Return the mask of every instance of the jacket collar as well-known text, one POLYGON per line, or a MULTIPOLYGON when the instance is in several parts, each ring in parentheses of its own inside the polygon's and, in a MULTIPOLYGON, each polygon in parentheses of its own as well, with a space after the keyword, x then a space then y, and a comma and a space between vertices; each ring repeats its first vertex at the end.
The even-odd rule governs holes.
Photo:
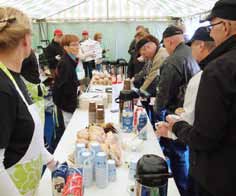
POLYGON ((177 46, 174 51, 173 54, 180 48, 184 46, 185 46, 187 45, 183 42, 182 42, 178 45, 177 46))
POLYGON ((213 50, 208 56, 199 63, 199 67, 200 65, 201 69, 204 69, 207 65, 208 63, 220 56, 227 52, 233 48, 236 48, 236 35, 233 35, 220 45, 213 50))
POLYGON ((61 45, 53 39, 52 38, 52 43, 59 46, 61 45))
POLYGON ((78 63, 78 59, 74 60, 74 58, 73 60, 71 56, 70 58, 70 55, 65 51, 64 50, 64 54, 63 58, 68 61, 75 67, 76 67, 78 63))

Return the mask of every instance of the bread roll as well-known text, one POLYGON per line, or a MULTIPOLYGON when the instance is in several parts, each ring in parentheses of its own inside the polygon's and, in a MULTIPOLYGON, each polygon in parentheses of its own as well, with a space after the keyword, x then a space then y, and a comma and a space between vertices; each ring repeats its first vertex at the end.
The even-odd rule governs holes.
POLYGON ((77 139, 83 139, 88 140, 89 138, 89 134, 88 129, 81 129, 83 130, 79 130, 77 133, 77 139))

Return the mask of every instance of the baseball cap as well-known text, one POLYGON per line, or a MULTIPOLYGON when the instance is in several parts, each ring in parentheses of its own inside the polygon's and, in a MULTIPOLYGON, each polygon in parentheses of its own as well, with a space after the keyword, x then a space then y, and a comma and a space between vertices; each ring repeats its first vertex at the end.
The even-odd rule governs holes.
POLYGON ((220 0, 216 2, 211 12, 204 20, 200 20, 200 22, 210 21, 214 18, 216 17, 228 20, 236 20, 236 1, 234 0, 220 0))
POLYGON ((147 43, 150 42, 150 41, 144 38, 139 41, 138 42, 136 45, 136 48, 135 48, 137 52, 147 43))
POLYGON ((62 30, 58 29, 54 30, 54 35, 60 35, 58 36, 62 35, 63 35, 63 34, 62 30))
POLYGON ((82 33, 82 35, 88 35, 89 34, 87 30, 84 30, 82 33))
POLYGON ((163 43, 164 38, 170 37, 176 35, 183 34, 183 30, 180 28, 176 26, 172 25, 170 26, 168 26, 163 33, 163 37, 161 43, 163 43))
POLYGON ((214 41, 210 36, 210 32, 208 28, 209 27, 201 27, 197 29, 194 34, 190 41, 187 42, 187 45, 191 46, 192 42, 197 40, 202 41, 214 41))

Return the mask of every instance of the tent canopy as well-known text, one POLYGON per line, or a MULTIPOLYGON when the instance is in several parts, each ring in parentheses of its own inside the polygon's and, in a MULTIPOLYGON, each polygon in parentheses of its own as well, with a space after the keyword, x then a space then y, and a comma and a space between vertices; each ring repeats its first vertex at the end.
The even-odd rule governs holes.
POLYGON ((147 0, 80 0, 0 0, 0 6, 10 6, 15 7, 24 11, 28 14, 35 19, 45 19, 49 21, 58 21, 56 20, 70 21, 93 20, 91 21, 106 20, 146 20, 168 19, 171 17, 186 17, 195 15, 199 15, 207 12, 212 8, 214 4, 217 0, 147 0))

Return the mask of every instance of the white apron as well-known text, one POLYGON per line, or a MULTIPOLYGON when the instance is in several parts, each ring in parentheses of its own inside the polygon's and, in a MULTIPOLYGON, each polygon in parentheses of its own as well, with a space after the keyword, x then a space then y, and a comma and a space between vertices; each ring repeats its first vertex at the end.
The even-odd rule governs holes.
POLYGON ((43 162, 42 158, 42 154, 44 146, 43 136, 44 132, 42 120, 40 119, 39 110, 35 104, 29 105, 28 104, 12 75, 6 67, 6 66, 0 63, 0 67, 7 76, 11 80, 20 96, 26 105, 34 121, 35 127, 32 139, 30 144, 24 156, 14 165, 6 170, 14 183, 16 187, 22 195, 27 196, 32 196, 36 195, 36 192, 41 178, 43 162))

